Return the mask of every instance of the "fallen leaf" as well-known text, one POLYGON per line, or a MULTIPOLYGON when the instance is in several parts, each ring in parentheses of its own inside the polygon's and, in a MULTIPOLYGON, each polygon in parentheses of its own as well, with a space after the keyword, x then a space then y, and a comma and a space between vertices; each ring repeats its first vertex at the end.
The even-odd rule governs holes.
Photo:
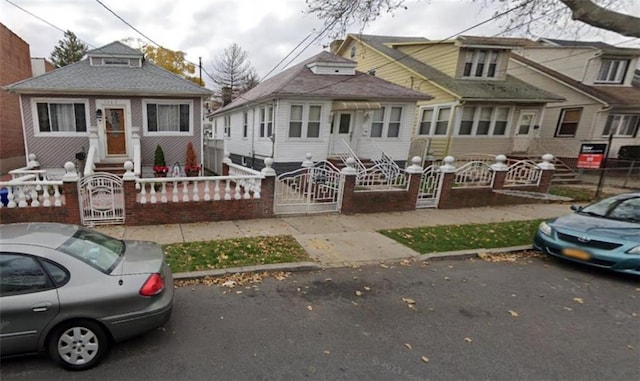
POLYGON ((313 307, 310 305, 308 305, 307 308, 307 310, 312 311, 313 307))
POLYGON ((444 279, 448 281, 450 280, 450 278, 445 276, 444 279))
POLYGON ((573 311, 573 309, 569 307, 565 307, 567 306, 563 307, 565 310, 569 311, 573 311))
POLYGON ((364 288, 366 291, 370 291, 370 287, 365 286, 364 288))
POLYGON ((584 304, 584 300, 581 298, 576 298, 578 297, 572 299, 578 303, 583 304, 584 304))
POLYGON ((424 363, 428 363, 429 362, 429 358, 425 356, 422 356, 421 358, 424 363))
POLYGON ((412 347, 409 343, 405 343, 404 346, 408 349, 412 349, 412 347))
POLYGON ((357 296, 362 296, 363 293, 361 291, 357 290, 355 292, 356 297, 357 296))
POLYGON ((464 340, 469 343, 473 342, 472 341, 472 339, 468 337, 465 337, 464 340))
POLYGON ((403 296, 402 301, 407 303, 408 304, 414 304, 416 303, 415 300, 408 298, 404 298, 403 296))
POLYGON ((632 350, 636 349, 631 345, 627 345, 627 349, 632 350))
POLYGON ((389 268, 389 266, 385 264, 381 263, 380 266, 381 267, 387 269, 389 268))
POLYGON ((330 351, 326 350, 324 352, 325 355, 330 355, 330 351))
POLYGON ((519 315, 518 313, 512 310, 507 311, 509 312, 512 317, 518 317, 519 315))

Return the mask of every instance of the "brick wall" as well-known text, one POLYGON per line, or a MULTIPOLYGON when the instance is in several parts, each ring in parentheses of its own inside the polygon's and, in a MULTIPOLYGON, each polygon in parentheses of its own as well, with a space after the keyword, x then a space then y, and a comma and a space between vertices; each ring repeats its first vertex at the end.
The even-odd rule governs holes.
POLYGON ((373 213, 415 210, 420 183, 421 175, 409 175, 409 190, 384 190, 380 191, 376 190, 356 190, 355 185, 356 175, 345 175, 345 181, 341 212, 345 214, 366 213, 373 213))
POLYGON ((39 222, 53 222, 73 224, 80 224, 81 220, 78 195, 78 188, 76 182, 65 182, 62 187, 62 193, 64 196, 64 204, 60 207, 51 206, 47 207, 42 206, 36 207, 12 208, 4 207, 0 208, 0 223, 39 222))
MULTIPOLYGON (((0 90, 0 135, 0 173, 5 174, 10 170, 26 165, 25 152, 20 108, 18 95, 13 94, 0 90)), ((0 22, 0 87, 31 77, 31 65, 29 45, 0 22)))

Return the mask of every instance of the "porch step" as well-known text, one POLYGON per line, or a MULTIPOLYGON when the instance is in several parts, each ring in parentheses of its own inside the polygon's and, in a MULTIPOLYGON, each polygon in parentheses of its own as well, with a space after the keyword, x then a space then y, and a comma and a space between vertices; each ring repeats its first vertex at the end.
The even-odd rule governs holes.
MULTIPOLYGON (((336 157, 328 157, 327 160, 328 161, 339 169, 346 167, 346 166, 340 158, 336 157)), ((359 158, 365 167, 365 168, 369 168, 374 166, 375 164, 371 159, 363 158, 359 158)))
POLYGON ((124 163, 95 163, 95 172, 106 172, 111 173, 118 176, 122 176, 126 172, 124 168, 124 163))
MULTIPOLYGON (((555 167, 555 171, 553 176, 551 182, 555 184, 566 184, 579 183, 581 182, 576 171, 568 166, 560 160, 554 157, 552 163, 555 167)), ((513 156, 513 159, 524 159, 536 161, 536 162, 540 160, 539 156, 525 156, 518 158, 513 156)))

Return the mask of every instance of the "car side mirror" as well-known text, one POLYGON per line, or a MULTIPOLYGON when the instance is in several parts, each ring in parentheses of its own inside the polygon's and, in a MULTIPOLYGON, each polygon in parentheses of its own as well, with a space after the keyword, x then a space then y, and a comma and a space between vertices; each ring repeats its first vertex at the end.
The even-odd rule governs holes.
POLYGON ((577 211, 575 212, 582 210, 582 207, 578 205, 574 205, 576 204, 572 205, 571 205, 570 209, 573 211, 577 211))

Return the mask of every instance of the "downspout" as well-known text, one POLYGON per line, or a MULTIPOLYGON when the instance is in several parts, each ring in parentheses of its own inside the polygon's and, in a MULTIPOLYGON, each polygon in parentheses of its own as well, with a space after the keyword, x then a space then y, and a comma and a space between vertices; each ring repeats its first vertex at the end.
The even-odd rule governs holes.
MULTIPOLYGON (((21 118, 21 122, 23 135, 23 138, 25 150, 25 166, 28 166, 29 160, 29 149, 27 143, 27 135, 24 120, 24 116, 23 103, 22 94, 19 94, 19 102, 21 118)), ((32 121, 32 127, 33 125, 35 130, 35 128, 34 124, 32 121)), ((36 119, 37 117, 37 112, 36 114, 36 119)))
POLYGON ((452 109, 451 114, 449 120, 447 133, 448 137, 447 142, 447 146, 445 150, 445 156, 450 155, 451 153, 451 149, 453 141, 453 131, 455 127, 456 121, 456 117, 458 109, 463 106, 466 102, 463 100, 458 100, 458 102, 452 109))
POLYGON ((199 163, 201 170, 202 168, 202 172, 204 175, 204 144, 205 146, 204 131, 205 118, 204 107, 204 98, 200 96, 200 111, 201 115, 200 130, 200 153, 201 163, 199 163))
POLYGON ((275 161, 275 157, 276 137, 277 137, 276 133, 278 124, 277 123, 277 116, 279 113, 280 101, 279 97, 276 101, 274 108, 273 123, 272 135, 273 137, 271 158, 275 161))

